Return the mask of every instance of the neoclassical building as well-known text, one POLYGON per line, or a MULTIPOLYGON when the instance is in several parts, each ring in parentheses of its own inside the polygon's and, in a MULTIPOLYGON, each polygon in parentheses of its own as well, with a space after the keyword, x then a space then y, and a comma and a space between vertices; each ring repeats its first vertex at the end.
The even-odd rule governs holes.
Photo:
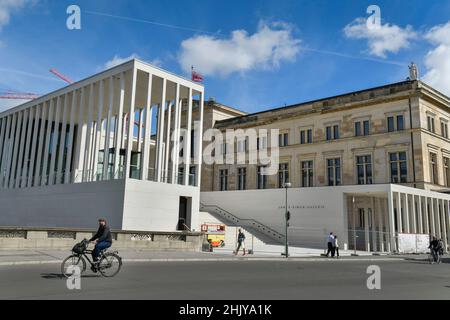
MULTIPOLYGON (((306 243, 316 236, 315 244, 322 244, 326 232, 335 230, 352 247, 352 238, 359 232, 357 247, 365 249, 371 246, 371 251, 396 250, 398 234, 432 234, 447 239, 449 227, 450 156, 450 140, 448 128, 450 117, 450 101, 448 97, 422 82, 409 80, 403 82, 242 116, 216 122, 215 128, 222 130, 279 129, 279 136, 274 147, 279 147, 279 169, 277 174, 266 176, 262 174, 264 165, 256 164, 229 165, 225 164, 214 165, 214 175, 208 175, 209 181, 204 185, 211 186, 210 192, 201 193, 204 210, 221 211, 216 207, 242 218, 253 218, 283 234, 284 190, 279 190, 287 182, 291 183, 293 221, 290 225, 305 228, 304 233, 315 234, 305 237, 299 230, 292 229, 292 233, 298 236, 299 244, 306 243), (256 209, 238 209, 235 204, 242 198, 247 199, 256 209), (278 206, 271 205, 266 202, 267 198, 277 199, 278 206), (338 201, 330 201, 332 194, 339 194, 338 201)), ((263 149, 271 149, 270 139, 263 138, 253 144, 246 142, 239 150, 239 143, 221 148, 231 154, 257 152, 263 149)))

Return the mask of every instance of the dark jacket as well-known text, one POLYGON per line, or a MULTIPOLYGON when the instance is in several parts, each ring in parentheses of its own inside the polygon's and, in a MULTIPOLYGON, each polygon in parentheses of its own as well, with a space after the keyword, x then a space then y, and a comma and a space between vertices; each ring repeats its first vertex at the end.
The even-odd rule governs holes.
POLYGON ((96 234, 89 240, 92 241, 96 240, 99 242, 107 242, 112 243, 112 237, 111 232, 109 226, 105 225, 106 226, 100 226, 96 234))
POLYGON ((239 232, 238 237, 238 242, 241 242, 245 240, 245 234, 243 232, 239 232))

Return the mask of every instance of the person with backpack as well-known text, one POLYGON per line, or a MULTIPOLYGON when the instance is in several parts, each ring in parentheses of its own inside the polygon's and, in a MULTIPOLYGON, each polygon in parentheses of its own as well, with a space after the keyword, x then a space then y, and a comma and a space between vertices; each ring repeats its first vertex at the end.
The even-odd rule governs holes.
POLYGON ((238 238, 238 245, 236 251, 235 250, 235 255, 237 255, 238 254, 241 247, 242 247, 243 251, 243 256, 247 255, 246 254, 245 241, 245 235, 242 231, 242 229, 239 229, 238 238))

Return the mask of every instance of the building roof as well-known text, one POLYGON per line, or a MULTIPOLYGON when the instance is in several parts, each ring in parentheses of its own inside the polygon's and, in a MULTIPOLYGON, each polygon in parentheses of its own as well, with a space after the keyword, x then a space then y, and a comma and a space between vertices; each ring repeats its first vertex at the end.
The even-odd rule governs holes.
POLYGON ((237 117, 218 121, 216 123, 216 128, 225 128, 234 125, 243 125, 243 124, 257 121, 259 118, 267 116, 277 118, 278 115, 294 112, 303 113, 307 113, 332 110, 337 106, 342 106, 361 103, 368 103, 370 100, 377 101, 381 98, 385 98, 396 95, 402 95, 409 94, 417 89, 422 92, 426 91, 428 96, 438 100, 443 104, 450 108, 450 98, 428 85, 418 80, 407 80, 404 81, 343 94, 309 101, 281 107, 266 110, 237 117))

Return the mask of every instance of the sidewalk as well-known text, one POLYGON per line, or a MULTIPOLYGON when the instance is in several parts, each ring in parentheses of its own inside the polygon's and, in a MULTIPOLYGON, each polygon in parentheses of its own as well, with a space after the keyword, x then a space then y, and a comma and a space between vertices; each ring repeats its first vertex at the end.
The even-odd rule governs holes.
MULTIPOLYGON (((123 250, 118 252, 125 262, 132 262, 136 263, 143 262, 172 262, 227 261, 286 261, 287 259, 276 253, 260 253, 243 257, 242 255, 235 256, 230 252, 221 251, 221 252, 158 252, 146 250, 123 250)), ((0 250, 0 266, 24 265, 47 264, 59 264, 71 253, 67 251, 52 251, 48 250, 44 251, 4 251, 0 250)), ((417 260, 422 259, 417 256, 410 257, 400 256, 375 256, 366 254, 365 256, 351 257, 349 253, 344 253, 339 261, 389 261, 411 259, 417 260)), ((312 253, 302 254, 295 253, 290 256, 289 261, 337 261, 337 259, 332 259, 323 257, 318 254, 313 255, 312 253)))

